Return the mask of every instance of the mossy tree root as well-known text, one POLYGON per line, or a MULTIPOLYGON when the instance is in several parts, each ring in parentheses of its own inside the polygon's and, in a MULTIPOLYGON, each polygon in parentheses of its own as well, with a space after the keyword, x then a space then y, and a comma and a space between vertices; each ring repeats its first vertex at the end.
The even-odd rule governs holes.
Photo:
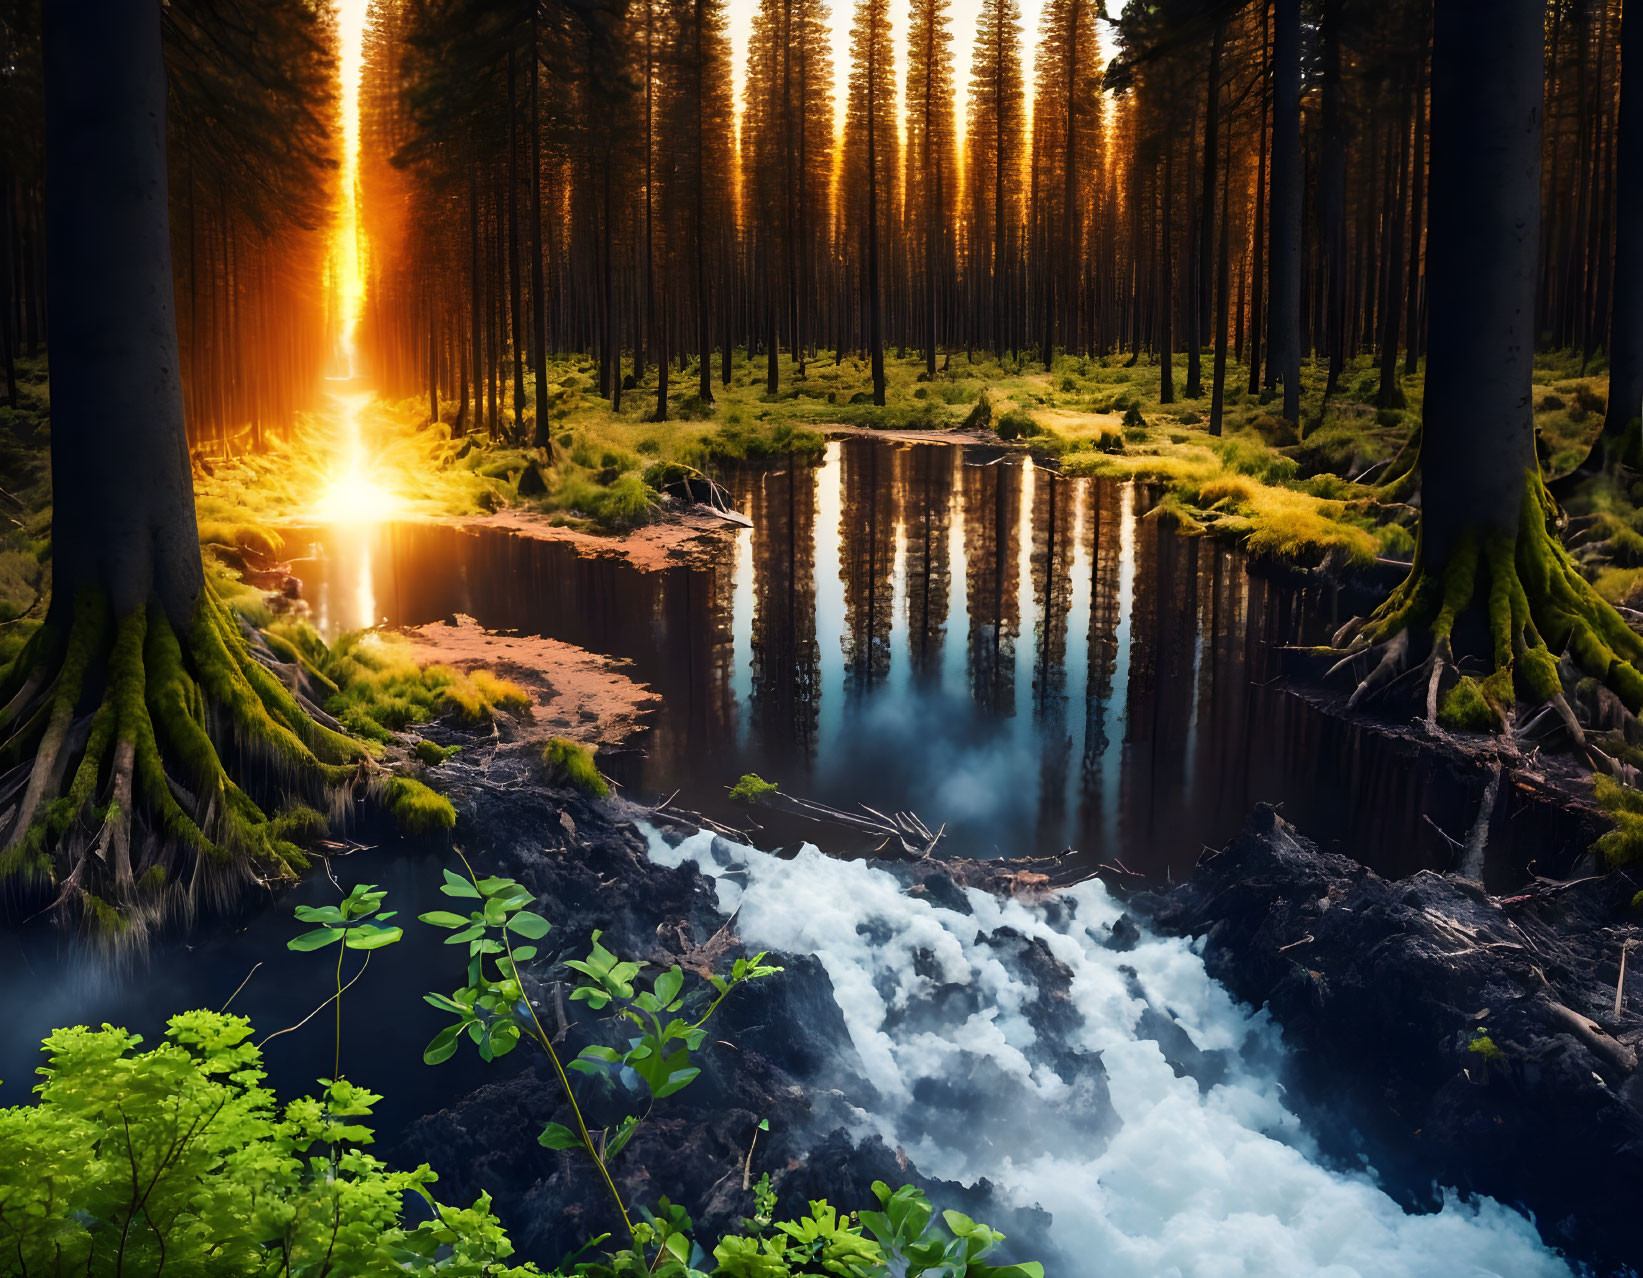
POLYGON ((228 900, 246 881, 290 880, 309 863, 295 840, 322 832, 326 822, 315 807, 338 801, 371 766, 363 745, 313 719, 293 692, 261 662, 238 619, 208 587, 181 633, 157 604, 114 618, 104 598, 87 590, 75 599, 66 626, 43 629, 0 682, 9 699, 0 714, 0 877, 51 890, 51 910, 81 916, 114 933, 146 925, 168 911, 228 900), (246 792, 229 768, 281 795, 285 810, 270 815, 246 792))
POLYGON ((1334 636, 1334 644, 1348 647, 1336 671, 1375 657, 1375 665, 1358 681, 1349 705, 1386 693, 1417 674, 1425 674, 1426 716, 1434 725, 1458 730, 1509 729, 1520 701, 1551 712, 1594 763, 1612 771, 1615 764, 1591 745, 1570 706, 1565 683, 1578 671, 1609 688, 1632 715, 1643 709, 1643 641, 1581 575, 1550 527, 1555 507, 1539 475, 1530 475, 1515 539, 1469 530, 1456 537, 1443 563, 1433 563, 1422 538, 1408 576, 1372 615, 1354 620, 1334 636), (1456 655, 1456 629, 1468 616, 1483 623, 1468 630, 1472 650, 1456 655), (1488 670, 1479 679, 1462 672, 1462 665, 1475 662, 1488 670), (1440 700, 1440 682, 1448 675, 1456 676, 1440 700), (1415 653, 1425 653, 1417 665, 1410 662, 1415 653))

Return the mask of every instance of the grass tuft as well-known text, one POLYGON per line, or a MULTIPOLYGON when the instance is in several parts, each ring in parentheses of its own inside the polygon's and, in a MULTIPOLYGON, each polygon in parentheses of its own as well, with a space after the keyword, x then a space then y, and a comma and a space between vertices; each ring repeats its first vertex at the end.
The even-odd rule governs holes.
POLYGON ((563 737, 555 737, 549 741, 544 751, 543 760, 555 780, 567 782, 589 795, 598 798, 609 798, 610 787, 598 770, 592 751, 586 746, 563 737))

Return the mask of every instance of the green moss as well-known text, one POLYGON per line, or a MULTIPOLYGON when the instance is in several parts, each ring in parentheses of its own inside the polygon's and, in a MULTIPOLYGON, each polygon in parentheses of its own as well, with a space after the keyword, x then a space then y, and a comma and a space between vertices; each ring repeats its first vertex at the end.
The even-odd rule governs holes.
POLYGON ((431 767, 438 767, 461 750, 460 746, 441 746, 426 739, 420 739, 414 747, 415 758, 431 767))
POLYGON ((221 547, 265 561, 277 559, 284 549, 284 541, 277 530, 265 525, 214 519, 202 519, 199 523, 199 539, 203 545, 221 547))
POLYGON ((1440 725, 1451 731, 1489 732, 1499 730, 1502 722, 1500 716, 1484 695, 1482 687, 1477 680, 1469 676, 1462 676, 1440 701, 1438 719, 1440 725))
POLYGON ((1485 1066, 1504 1061, 1506 1055, 1494 1042, 1490 1036, 1480 1030, 1476 1032, 1467 1047, 1468 1051, 1480 1057, 1485 1066))
POLYGON ((750 802, 755 802, 778 790, 778 784, 765 780, 754 772, 743 775, 737 783, 730 789, 729 794, 732 799, 750 802))
POLYGON ((549 741, 544 751, 543 760, 555 780, 569 783, 585 793, 598 798, 607 798, 610 794, 609 785, 599 773, 592 751, 586 746, 562 737, 555 737, 549 741))
POLYGON ((445 833, 454 829, 456 818, 455 809, 449 800, 413 778, 393 775, 381 789, 384 806, 400 830, 410 835, 421 836, 445 833))
POLYGON ((1621 867, 1643 862, 1643 792, 1623 785, 1608 776, 1598 775, 1594 781, 1594 797, 1598 806, 1614 823, 1614 827, 1596 840, 1592 847, 1610 866, 1621 867))

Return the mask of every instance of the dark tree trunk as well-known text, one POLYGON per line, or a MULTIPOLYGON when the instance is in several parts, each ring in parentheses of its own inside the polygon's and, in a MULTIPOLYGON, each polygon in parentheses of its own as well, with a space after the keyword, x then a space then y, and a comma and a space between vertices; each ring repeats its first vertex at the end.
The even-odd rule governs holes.
POLYGON ((1215 346, 1210 424, 1210 435, 1222 435, 1229 332, 1229 232, 1231 217, 1229 186, 1231 163, 1231 130, 1229 126, 1223 160, 1221 186, 1221 221, 1217 254, 1215 346))
POLYGON ((1345 219, 1347 140, 1342 108, 1340 26, 1343 0, 1325 0, 1321 27, 1323 70, 1322 83, 1322 150, 1319 195, 1320 214, 1327 281, 1325 337, 1328 359, 1326 398, 1336 391, 1345 363, 1346 286, 1347 276, 1345 219))
POLYGON ((1402 310, 1404 215, 1405 198, 1409 183, 1409 102, 1405 96, 1401 122, 1399 152, 1399 175, 1394 199, 1388 215, 1389 232, 1386 252, 1385 291, 1380 330, 1380 379, 1377 402, 1380 408, 1402 408, 1404 398, 1398 375, 1397 347, 1402 310))
POLYGON ((1636 426, 1643 411, 1643 7, 1638 0, 1629 0, 1622 10, 1621 41, 1621 92, 1615 152, 1615 246, 1609 343, 1610 377, 1604 436, 1610 442, 1623 439, 1634 460, 1643 451, 1636 426))
MULTIPOLYGON (((867 221, 867 258, 868 322, 874 405, 885 405, 885 381, 882 333, 882 303, 879 273, 878 200, 878 177, 876 143, 878 106, 875 101, 876 67, 869 66, 868 70, 869 84, 867 98, 867 138, 866 155, 868 190, 867 221)), ((869 48, 876 51, 877 45, 874 41, 869 48)), ((870 52, 869 57, 876 57, 876 52, 870 52)))
POLYGON ((188 628, 204 584, 189 465, 173 297, 166 155, 166 88, 159 0, 49 0, 43 7, 46 147, 51 158, 46 194, 48 319, 52 392, 53 547, 52 621, 66 624, 78 593, 99 592, 118 617, 155 601, 176 629, 188 628))
POLYGON ((1251 281, 1250 357, 1248 391, 1254 396, 1261 388, 1264 291, 1266 279, 1265 255, 1266 251, 1267 167, 1269 130, 1270 61, 1268 51, 1271 13, 1270 0, 1263 0, 1262 66, 1264 84, 1261 101, 1261 120, 1259 141, 1257 149, 1257 175, 1254 195, 1255 211, 1251 281))
POLYGON ((1422 447, 1422 543, 1427 565, 1442 565, 1462 535, 1516 537, 1526 478, 1535 471, 1532 398, 1536 251, 1540 212, 1543 7, 1539 0, 1447 0, 1436 8, 1432 68, 1431 195, 1428 280, 1430 327, 1422 447))
POLYGON ((1275 0, 1273 51, 1273 133, 1272 137, 1270 307, 1268 345, 1274 379, 1283 383, 1283 416, 1291 422, 1299 422, 1301 211, 1303 190, 1300 143, 1300 0, 1275 0))
POLYGON ((481 426, 485 380, 483 364, 483 337, 484 321, 481 303, 481 278, 478 217, 477 172, 470 168, 469 175, 470 281, 471 289, 471 363, 475 427, 481 426))
POLYGON ((1203 160, 1197 232, 1193 314, 1188 353, 1188 376, 1185 394, 1187 398, 1201 398, 1201 355, 1210 327, 1216 168, 1219 114, 1218 105, 1220 71, 1224 38, 1224 26, 1217 21, 1212 42, 1206 89, 1203 160))
POLYGON ((1172 189, 1173 149, 1166 145, 1163 157, 1163 175, 1161 209, 1157 222, 1160 241, 1159 268, 1159 285, 1155 304, 1159 309, 1160 404, 1173 403, 1175 399, 1172 358, 1174 341, 1173 320, 1175 305, 1174 274, 1172 256, 1172 189))
MULTIPOLYGON (((705 17, 703 0, 696 0, 695 25, 695 144, 694 203, 696 271, 696 301, 698 325, 699 371, 698 394, 704 403, 713 403, 711 319, 706 269, 705 180, 705 154, 706 136, 703 112, 704 80, 706 72, 702 38, 702 29, 705 17)), ((727 366, 729 334, 727 329, 726 340, 727 366)))
POLYGON ((551 423, 548 402, 546 370, 546 299, 545 294, 543 228, 541 204, 541 157, 539 95, 540 68, 537 53, 536 9, 533 5, 531 35, 530 139, 531 158, 529 168, 531 185, 530 208, 532 242, 531 259, 532 322, 531 327, 532 364, 535 386, 535 417, 533 443, 538 447, 548 447, 551 441, 551 423))
POLYGON ((1425 54, 1417 61, 1411 168, 1412 183, 1410 217, 1409 264, 1406 300, 1405 340, 1406 344, 1405 374, 1412 377, 1418 370, 1421 340, 1421 298, 1422 242, 1426 172, 1426 111, 1425 54))
POLYGON ((508 195, 507 209, 508 261, 511 338, 513 360, 515 427, 520 437, 526 406, 523 365, 522 318, 519 231, 518 192, 519 183, 517 97, 515 58, 510 48, 507 68, 509 131, 508 195))

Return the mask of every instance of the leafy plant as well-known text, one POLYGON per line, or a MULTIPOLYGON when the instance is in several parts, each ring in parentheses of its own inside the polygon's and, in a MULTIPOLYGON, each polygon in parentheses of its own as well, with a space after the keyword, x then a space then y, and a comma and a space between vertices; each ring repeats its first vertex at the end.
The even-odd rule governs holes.
MULTIPOLYGON (((518 964, 536 956, 535 945, 514 946, 514 937, 539 941, 551 930, 548 920, 526 908, 535 898, 521 883, 506 877, 476 877, 464 857, 465 877, 447 869, 441 892, 456 900, 474 902, 467 914, 438 910, 421 915, 421 921, 452 932, 445 943, 467 945, 466 984, 449 995, 429 993, 424 1000, 457 1018, 439 1032, 424 1051, 424 1061, 434 1065, 451 1058, 466 1034, 486 1061, 511 1052, 523 1038, 532 1041, 550 1060, 575 1125, 547 1122, 537 1140, 553 1151, 581 1149, 593 1164, 638 1253, 664 1246, 653 1224, 635 1223, 608 1169, 648 1115, 630 1114, 595 1138, 586 1121, 566 1069, 519 978, 518 964)), ((633 1027, 624 1047, 590 1043, 567 1066, 589 1076, 632 1070, 645 1085, 652 1104, 683 1089, 701 1073, 691 1056, 706 1038, 706 1023, 735 988, 781 970, 763 962, 765 954, 735 960, 728 977, 713 975, 708 978, 716 997, 695 1021, 684 1018, 684 973, 677 965, 657 976, 648 991, 634 988, 644 964, 623 960, 606 948, 595 930, 587 957, 565 963, 580 978, 570 997, 633 1027)))
POLYGON ((356 885, 338 906, 297 906, 293 912, 298 921, 319 924, 317 928, 301 934, 286 943, 293 951, 313 951, 339 942, 349 949, 370 951, 397 942, 403 935, 402 928, 382 926, 397 912, 377 913, 387 894, 373 885, 356 885))
POLYGON ((7 1271, 35 1276, 173 1274, 215 1278, 329 1273, 361 1278, 412 1273, 479 1274, 518 1278, 541 1273, 534 1265, 508 1265, 513 1248, 484 1194, 466 1210, 443 1206, 428 1191, 436 1176, 426 1165, 398 1172, 363 1150, 374 1138, 367 1120, 380 1096, 344 1081, 330 1081, 319 1096, 301 1097, 280 1108, 264 1083, 263 1061, 246 1017, 193 1010, 171 1017, 163 1044, 141 1052, 141 1037, 113 1027, 59 1029, 45 1039, 46 1061, 35 1104, 0 1110, 0 1253, 7 1271), (414 1225, 403 1218, 408 1194, 421 1199, 433 1218, 414 1225))
POLYGON ((754 772, 743 775, 740 779, 729 791, 730 798, 748 802, 756 802, 762 800, 766 795, 776 792, 778 788, 777 783, 767 781, 754 772))

